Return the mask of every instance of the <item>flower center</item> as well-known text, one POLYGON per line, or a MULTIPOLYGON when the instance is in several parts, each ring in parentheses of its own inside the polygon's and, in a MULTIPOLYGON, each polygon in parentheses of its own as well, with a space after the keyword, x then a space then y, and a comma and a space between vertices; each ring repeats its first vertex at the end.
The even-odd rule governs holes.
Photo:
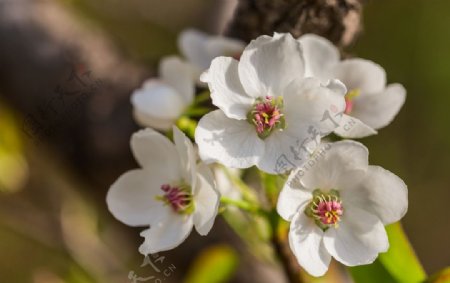
POLYGON ((318 189, 313 192, 313 198, 307 207, 305 211, 306 215, 314 219, 316 224, 321 228, 325 230, 333 226, 337 228, 343 214, 344 210, 342 203, 339 196, 339 192, 335 190, 330 190, 329 192, 325 193, 318 189))
POLYGON ((186 185, 173 185, 165 184, 161 186, 161 190, 165 193, 162 195, 156 196, 156 199, 162 201, 167 205, 170 205, 174 212, 181 214, 191 214, 194 210, 194 205, 193 198, 190 187, 186 185))
POLYGON ((350 90, 345 96, 346 107, 344 112, 345 114, 349 114, 352 112, 353 108, 353 99, 359 96, 361 91, 358 89, 352 89, 354 90, 350 90))
POLYGON ((284 116, 282 113, 283 105, 283 97, 274 98, 270 96, 266 96, 265 98, 258 98, 254 104, 252 110, 248 113, 247 118, 248 122, 254 124, 256 130, 260 138, 263 139, 267 138, 271 133, 274 129, 283 130, 286 126, 284 116))

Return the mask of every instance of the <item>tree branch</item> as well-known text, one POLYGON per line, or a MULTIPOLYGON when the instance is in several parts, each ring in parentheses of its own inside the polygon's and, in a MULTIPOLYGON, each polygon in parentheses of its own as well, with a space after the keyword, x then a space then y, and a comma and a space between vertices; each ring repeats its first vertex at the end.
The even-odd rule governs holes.
POLYGON ((314 33, 326 37, 338 46, 345 46, 350 44, 355 38, 361 30, 360 24, 361 20, 362 4, 362 0, 240 0, 239 4, 233 19, 229 26, 227 34, 232 37, 238 38, 248 42, 260 35, 266 34, 271 35, 275 32, 290 32, 294 37, 298 37, 306 33, 314 33))
POLYGON ((282 240, 275 235, 272 239, 272 245, 281 262, 282 267, 290 283, 303 283, 304 281, 301 274, 301 271, 297 262, 297 261, 291 251, 287 242, 282 240))

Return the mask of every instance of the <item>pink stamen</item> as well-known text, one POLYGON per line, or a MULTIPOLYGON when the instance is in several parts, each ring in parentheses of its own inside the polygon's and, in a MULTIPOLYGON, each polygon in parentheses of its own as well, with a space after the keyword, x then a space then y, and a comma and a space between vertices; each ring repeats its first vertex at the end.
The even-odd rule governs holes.
POLYGON ((252 111, 253 117, 253 121, 256 127, 258 134, 261 134, 266 131, 270 131, 280 122, 282 115, 280 111, 279 106, 274 100, 272 96, 266 96, 265 99, 258 103, 254 106, 254 110, 252 111))
POLYGON ((165 191, 163 192, 168 192, 170 189, 170 185, 165 184, 161 186, 161 190, 165 191))
POLYGON ((159 198, 172 207, 173 210, 178 213, 188 212, 189 208, 192 207, 192 196, 190 192, 186 188, 175 186, 171 186, 167 184, 163 184, 160 189, 166 193, 159 198))
POLYGON ((351 98, 349 99, 350 98, 345 98, 346 105, 344 113, 346 114, 350 114, 352 112, 353 108, 353 102, 351 98))
POLYGON ((341 202, 335 199, 331 199, 331 197, 329 197, 327 201, 325 198, 326 197, 322 197, 313 212, 314 212, 315 216, 320 220, 322 224, 327 225, 337 225, 337 224, 340 220, 340 216, 342 216, 343 212, 343 207, 341 202))

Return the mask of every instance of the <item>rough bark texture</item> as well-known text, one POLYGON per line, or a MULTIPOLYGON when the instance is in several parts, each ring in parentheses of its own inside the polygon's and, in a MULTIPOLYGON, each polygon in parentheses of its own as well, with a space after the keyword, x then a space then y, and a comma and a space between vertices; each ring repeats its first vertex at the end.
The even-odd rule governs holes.
POLYGON ((338 46, 344 46, 350 44, 359 32, 362 8, 362 0, 240 0, 238 7, 233 20, 230 25, 227 34, 233 37, 239 38, 248 42, 260 35, 266 34, 270 35, 274 32, 291 32, 296 38, 306 33, 316 33, 329 39, 338 46))

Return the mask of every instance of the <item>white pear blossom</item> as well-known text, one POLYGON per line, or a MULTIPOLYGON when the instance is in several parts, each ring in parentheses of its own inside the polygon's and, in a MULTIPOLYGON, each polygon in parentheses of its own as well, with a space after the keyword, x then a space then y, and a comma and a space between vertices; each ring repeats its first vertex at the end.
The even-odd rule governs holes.
POLYGON ((145 240, 138 250, 145 255, 171 249, 182 243, 188 236, 194 226, 200 235, 206 235, 211 229, 218 211, 220 196, 216 190, 212 173, 204 163, 197 164, 193 147, 189 139, 174 126, 174 135, 175 145, 169 141, 166 137, 151 129, 141 130, 133 135, 131 141, 131 147, 135 157, 142 168, 129 171, 122 175, 111 187, 107 195, 107 202, 110 212, 120 221, 131 226, 151 226, 140 234, 145 240))
POLYGON ((328 85, 322 85, 319 80, 312 78, 305 78, 303 56, 300 44, 289 34, 275 34, 274 37, 262 36, 253 41, 245 48, 239 61, 229 57, 219 57, 214 59, 208 71, 203 74, 201 79, 209 85, 212 101, 219 109, 205 115, 199 122, 195 135, 201 158, 207 162, 218 162, 228 167, 237 168, 247 168, 254 165, 267 173, 280 173, 288 170, 305 161, 309 153, 320 138, 334 130, 342 115, 336 115, 345 109, 344 97, 346 90, 343 84, 336 80, 330 81, 328 85))
POLYGON ((346 96, 346 107, 340 125, 334 132, 342 137, 355 138, 360 138, 375 134, 377 129, 387 126, 394 118, 400 110, 405 101, 406 95, 406 90, 401 84, 395 83, 386 86, 386 74, 384 69, 380 65, 368 60, 357 58, 340 60, 340 55, 338 50, 331 42, 324 38, 313 34, 307 34, 298 39, 304 50, 304 57, 306 64, 306 76, 312 76, 320 78, 323 82, 329 79, 338 79, 346 85, 348 92, 346 96))
POLYGON ((194 99, 195 81, 193 78, 193 71, 191 66, 177 57, 173 56, 164 58, 159 65, 159 78, 153 78, 144 82, 142 88, 135 90, 131 96, 131 100, 133 107, 133 112, 136 120, 140 125, 151 127, 162 130, 169 130, 180 116, 192 103, 194 99))
POLYGON ((279 197, 277 208, 278 213, 286 220, 290 222, 289 240, 290 246, 300 265, 311 275, 320 276, 326 272, 332 257, 348 266, 353 266, 373 263, 379 253, 388 251, 389 244, 384 225, 398 221, 403 217, 407 210, 408 205, 406 185, 399 177, 381 167, 368 165, 368 151, 366 147, 359 143, 352 141, 343 141, 334 143, 321 145, 312 158, 313 163, 307 170, 301 169, 292 172, 279 197))
POLYGON ((193 67, 195 76, 197 80, 202 72, 208 69, 213 59, 220 56, 230 56, 235 58, 239 58, 246 45, 243 41, 226 37, 221 35, 210 35, 194 29, 185 29, 179 36, 178 41, 179 49, 184 56, 193 67))

